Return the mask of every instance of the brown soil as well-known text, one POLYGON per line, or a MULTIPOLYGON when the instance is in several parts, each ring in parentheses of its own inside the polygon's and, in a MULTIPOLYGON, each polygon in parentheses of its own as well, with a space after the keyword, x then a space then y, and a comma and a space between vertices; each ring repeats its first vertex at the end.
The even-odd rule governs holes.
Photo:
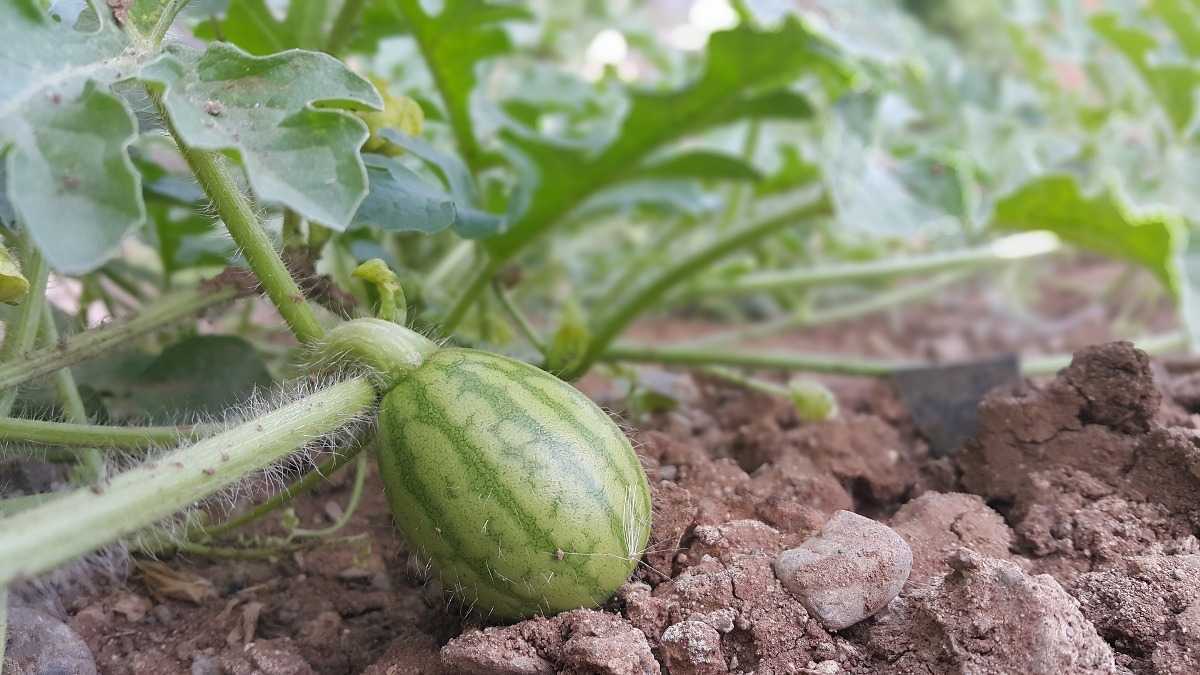
MULTIPOLYGON (((374 675, 497 673, 650 674, 775 673, 1200 673, 1200 438, 1200 375, 1158 369, 1125 342, 1083 349, 1059 377, 992 393, 982 405, 979 434, 953 459, 933 459, 893 392, 885 384, 835 381, 842 412, 834 421, 802 424, 788 404, 701 379, 678 410, 650 417, 633 434, 654 488, 655 510, 651 546, 633 580, 607 606, 502 626, 483 626, 463 617, 428 583, 395 534, 378 480, 371 476, 364 502, 342 534, 358 538, 270 560, 220 560, 184 556, 138 567, 119 581, 93 579, 92 585, 17 593, 26 622, 53 636, 67 626, 87 644, 100 673, 220 674, 367 673, 374 675), (829 630, 776 578, 775 557, 815 536, 838 510, 854 511, 889 526, 911 547, 911 571, 899 595, 877 614, 841 630, 829 630)), ((328 525, 350 491, 345 471, 295 505, 296 516, 308 527, 328 525)), ((17 673, 86 672, 72 665, 82 647, 63 637, 59 652, 15 662, 17 673)), ((950 356, 996 351, 969 339, 965 346, 941 346, 950 356)), ((246 536, 281 532, 276 519, 246 536)), ((888 353, 876 342, 858 351, 888 353)), ((908 341, 896 351, 921 352, 908 341)))

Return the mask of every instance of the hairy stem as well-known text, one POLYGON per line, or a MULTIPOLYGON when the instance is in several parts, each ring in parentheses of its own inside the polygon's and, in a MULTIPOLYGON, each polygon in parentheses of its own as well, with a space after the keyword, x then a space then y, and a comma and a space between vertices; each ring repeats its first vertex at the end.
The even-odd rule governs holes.
POLYGON ((325 333, 314 313, 261 224, 249 198, 239 187, 232 174, 226 158, 219 153, 191 148, 183 142, 157 92, 149 91, 163 121, 208 197, 212 202, 265 292, 280 313, 299 342, 307 344, 318 340, 325 333))
POLYGON ((323 463, 269 499, 254 508, 217 525, 205 527, 197 527, 189 538, 213 539, 258 521, 286 504, 298 496, 313 489, 347 464, 364 451, 366 442, 357 444, 323 463))
MULTIPOLYGON (((26 296, 19 309, 16 318, 7 325, 3 343, 0 347, 0 370, 21 366, 29 360, 27 353, 33 346, 40 326, 48 277, 48 267, 29 237, 25 235, 22 246, 24 273, 30 283, 26 296)), ((17 388, 12 385, 6 385, 0 378, 0 416, 6 416, 10 414, 18 393, 17 388)))
MULTIPOLYGON (((73 375, 70 369, 65 367, 55 371, 53 377, 59 400, 62 405, 65 419, 70 423, 85 425, 90 421, 73 375)), ((86 484, 100 480, 105 474, 105 463, 102 454, 94 447, 88 447, 79 452, 79 463, 75 477, 77 481, 86 484)), ((55 346, 58 340, 58 331, 54 321, 52 309, 48 304, 44 304, 41 323, 42 341, 45 346, 55 346)))
POLYGON ((153 47, 157 47, 162 41, 180 12, 186 7, 190 0, 166 0, 165 5, 155 25, 147 37, 153 47))
POLYGON ((145 449, 157 446, 172 445, 196 436, 201 436, 215 429, 202 426, 144 426, 110 426, 81 423, 59 422, 5 417, 0 419, 0 443, 32 443, 62 447, 85 448, 90 447, 135 450, 145 449))
POLYGON ((0 360, 0 390, 8 391, 20 384, 63 368, 101 355, 111 350, 126 346, 130 340, 217 304, 236 298, 240 290, 232 287, 201 288, 182 291, 163 297, 146 307, 135 317, 127 321, 116 323, 75 335, 57 345, 26 354, 23 358, 11 362, 0 360))
POLYGON ((831 205, 827 197, 823 196, 814 202, 728 233, 664 269, 631 297, 620 303, 602 319, 594 330, 586 352, 577 365, 564 375, 564 379, 574 379, 584 374, 631 322, 661 299, 668 291, 714 263, 738 250, 788 226, 830 213, 831 205))
POLYGON ((183 447, 117 475, 101 489, 82 488, 0 522, 0 582, 1 586, 36 575, 93 551, 158 522, 254 472, 272 464, 307 443, 342 428, 372 407, 376 393, 366 378, 353 378, 333 385, 210 438, 183 447))

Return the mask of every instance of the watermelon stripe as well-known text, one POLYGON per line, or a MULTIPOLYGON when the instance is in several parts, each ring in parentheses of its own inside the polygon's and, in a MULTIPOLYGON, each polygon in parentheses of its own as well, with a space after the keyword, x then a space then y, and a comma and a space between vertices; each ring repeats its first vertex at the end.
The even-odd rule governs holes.
MULTIPOLYGON (((421 514, 428 522, 432 531, 438 522, 447 522, 445 514, 431 497, 425 484, 417 479, 412 471, 404 470, 404 466, 413 466, 415 462, 408 443, 402 441, 381 449, 381 453, 391 453, 391 459, 395 459, 398 465, 395 470, 388 472, 393 481, 397 481, 414 503, 421 505, 421 514)), ((464 554, 465 547, 452 528, 444 528, 438 533, 450 549, 456 560, 466 564, 454 566, 472 571, 484 568, 486 560, 471 557, 464 554)), ((382 423, 387 438, 404 438, 407 421, 403 419, 395 421, 391 406, 382 406, 382 423)), ((537 599, 492 583, 486 583, 496 594, 506 597, 515 603, 523 605, 529 601, 537 599)), ((415 514, 407 510, 404 514, 397 514, 397 518, 411 517, 415 514)))
MULTIPOLYGON (((586 443, 595 448, 609 447, 610 443, 601 438, 600 433, 607 433, 610 439, 622 445, 627 445, 628 441, 615 423, 605 417, 605 429, 599 433, 590 426, 590 421, 578 414, 578 407, 572 409, 564 405, 534 383, 538 380, 545 381, 545 373, 523 363, 492 357, 488 365, 507 374, 535 399, 550 409, 561 419, 570 421, 572 426, 582 434, 586 443)), ((619 453, 601 452, 609 470, 614 471, 627 485, 635 485, 642 480, 643 473, 634 453, 619 453), (614 454, 623 454, 627 461, 618 466, 614 454)), ((595 405, 580 392, 563 382, 561 389, 571 394, 577 406, 590 406, 595 405)))
POLYGON ((594 403, 575 388, 555 379, 550 381, 560 384, 563 391, 568 394, 577 407, 573 408, 565 406, 544 389, 537 385, 537 381, 546 381, 546 373, 527 364, 489 355, 489 366, 510 376, 511 380, 520 385, 535 399, 553 411, 559 418, 572 421, 572 427, 582 434, 589 445, 598 448, 623 446, 629 450, 625 453, 601 452, 608 469, 620 477, 626 485, 644 488, 635 490, 639 499, 634 509, 648 516, 651 511, 650 497, 641 465, 620 428, 606 414, 602 418, 603 433, 608 433, 609 442, 598 436, 588 419, 578 414, 579 410, 594 407, 594 403), (625 461, 617 466, 614 455, 625 461))
MULTIPOLYGON (((469 380, 464 383, 464 388, 487 399, 496 409, 500 415, 510 421, 518 422, 522 426, 534 431, 535 435, 552 436, 539 421, 515 403, 511 393, 500 387, 490 383, 482 376, 462 364, 455 364, 454 369, 469 380)), ((560 455, 559 469, 564 469, 561 473, 577 480, 584 494, 591 496, 594 502, 604 510, 608 517, 610 530, 618 542, 624 547, 624 523, 622 515, 616 511, 608 498, 608 493, 591 472, 578 470, 573 457, 560 455)), ((588 443, 597 443, 596 438, 592 437, 588 443)), ((580 424, 571 424, 572 428, 581 428, 580 424)), ((547 447, 555 447, 558 443, 550 443, 547 447)), ((554 551, 555 545, 551 544, 550 551, 554 551)), ((593 444, 592 447, 605 447, 593 444)), ((602 457, 609 454, 601 452, 602 457)))
MULTIPOLYGON (((460 426, 449 419, 441 402, 431 396, 428 386, 418 378, 412 378, 402 388, 416 398, 416 409, 424 413, 416 418, 437 428, 447 435, 452 441, 449 449, 458 460, 473 489, 479 494, 490 494, 495 502, 513 519, 532 545, 538 547, 548 555, 552 554, 558 547, 551 533, 540 525, 536 516, 525 509, 510 487, 497 479, 498 474, 497 467, 485 461, 486 454, 460 426)), ((568 558, 561 562, 581 584, 585 585, 594 596, 603 594, 603 584, 584 570, 584 561, 578 558, 568 558)), ((433 363, 427 363, 422 369, 434 367, 433 363)), ((497 403, 505 401, 502 397, 497 403)))

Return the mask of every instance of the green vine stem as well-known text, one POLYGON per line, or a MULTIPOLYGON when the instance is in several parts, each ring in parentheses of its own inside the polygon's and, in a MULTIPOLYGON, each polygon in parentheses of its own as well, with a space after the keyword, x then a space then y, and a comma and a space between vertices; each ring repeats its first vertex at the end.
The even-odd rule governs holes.
POLYGON ((823 195, 818 199, 803 206, 728 233, 664 269, 631 297, 621 302, 599 322, 594 329, 586 351, 575 367, 563 375, 564 379, 575 379, 582 375, 601 357, 616 338, 635 318, 655 304, 670 290, 719 260, 742 248, 786 227, 832 213, 832 206, 827 196, 823 195))
POLYGON ((82 488, 0 521, 0 537, 0 586, 40 574, 156 523, 285 456, 315 439, 331 433, 350 423, 372 407, 377 393, 366 378, 353 378, 332 385, 215 436, 178 449, 115 476, 102 489, 82 488))
POLYGON ((323 51, 336 56, 345 48, 353 34, 361 14, 366 4, 366 0, 345 0, 342 5, 336 17, 323 51))
MULTIPOLYGON (((630 345, 615 345, 602 354, 601 360, 611 362, 651 363, 699 368, 730 367, 856 376, 887 376, 901 370, 932 366, 936 364, 917 361, 883 360, 792 352, 756 352, 676 346, 655 347, 630 345)), ((1159 355, 1179 350, 1187 345, 1187 339, 1182 331, 1143 337, 1132 340, 1136 347, 1152 355, 1159 355)), ((1021 358, 1021 374, 1032 376, 1052 374, 1069 365, 1073 355, 1068 353, 1021 358)))
POLYGON ((178 15, 186 6, 190 0, 166 0, 156 23, 147 38, 153 47, 157 47, 164 38, 178 15))
POLYGON ((365 442, 355 445, 326 461, 278 493, 254 508, 217 525, 209 526, 196 526, 189 534, 189 539, 211 540, 258 521, 286 504, 298 496, 311 490, 364 452, 365 442))
POLYGON ((467 312, 475 303, 479 295, 487 286, 500 270, 502 262, 494 257, 488 257, 485 263, 478 269, 441 322, 440 329, 447 335, 452 334, 465 316, 467 312))
MULTIPOLYGON (((57 394, 63 409, 65 419, 71 423, 87 425, 90 421, 73 375, 69 367, 64 367, 54 372, 53 377, 57 394)), ((94 447, 87 447, 79 453, 79 464, 74 477, 79 483, 88 484, 102 479, 105 472, 105 461, 99 450, 94 447)), ((48 346, 53 346, 57 344, 59 336, 54 320, 52 309, 48 303, 43 303, 41 322, 42 343, 48 346)))
POLYGON ((342 513, 333 524, 327 527, 313 530, 297 528, 293 530, 291 534, 297 537, 312 538, 321 538, 330 536, 336 533, 349 523, 361 500, 366 478, 369 468, 369 454, 365 452, 360 452, 356 460, 355 474, 349 498, 342 513))
POLYGON ((8 592, 6 586, 0 586, 0 675, 4 669, 7 638, 8 602, 8 592))
POLYGON ((84 448, 90 447, 132 450, 142 450, 157 446, 171 445, 215 431, 215 427, 203 425, 193 426, 111 426, 5 417, 0 419, 0 443, 21 442, 61 447, 84 448))
POLYGON ((521 335, 544 357, 547 353, 547 347, 544 340, 532 325, 526 316, 516 304, 507 291, 498 281, 493 281, 493 289, 501 307, 521 335))
MULTIPOLYGON (((1187 334, 1181 330, 1137 338, 1132 341, 1137 348, 1151 355, 1160 355, 1186 349, 1188 342, 1187 334)), ((1070 364, 1072 355, 1068 353, 1022 358, 1021 363, 1022 373, 1029 376, 1048 375, 1053 374, 1070 364)))
POLYGON ((702 285, 690 293, 689 297, 733 295, 790 288, 791 289, 898 277, 908 275, 966 268, 977 269, 985 265, 995 265, 1047 255, 1061 250, 1061 245, 1052 234, 1041 232, 1030 232, 1007 236, 981 247, 908 258, 891 258, 863 263, 842 264, 804 269, 751 273, 726 282, 702 285))
POLYGON ((771 336, 790 329, 815 327, 856 318, 877 312, 892 309, 927 298, 946 286, 960 282, 974 274, 975 270, 965 269, 952 271, 922 282, 904 285, 882 292, 869 295, 866 299, 824 309, 803 309, 785 316, 761 323, 701 337, 686 343, 690 347, 726 345, 771 336))
POLYGON ((240 291, 236 287, 225 286, 216 288, 201 287, 167 295, 147 306, 136 316, 125 322, 111 324, 72 336, 60 344, 29 353, 17 361, 0 361, 0 390, 7 392, 20 384, 63 368, 98 356, 127 344, 129 340, 238 296, 240 291))
POLYGON ((766 370, 799 371, 817 373, 862 376, 885 376, 902 369, 917 367, 925 364, 916 361, 876 360, 830 355, 821 355, 793 352, 731 351, 683 347, 657 347, 625 345, 615 345, 604 352, 601 359, 605 361, 644 363, 698 367, 723 366, 742 367, 766 370))
MULTIPOLYGON (((6 327, 4 340, 0 350, 0 369, 17 367, 29 361, 28 353, 33 346, 40 327, 49 270, 43 258, 29 237, 22 237, 22 250, 25 275, 31 284, 15 318, 6 327)), ((18 393, 16 386, 4 385, 0 379, 0 416, 6 416, 10 414, 18 393)))
POLYGON ((305 344, 312 343, 322 337, 324 332, 313 311, 262 226, 247 195, 240 189, 231 173, 227 160, 220 153, 192 148, 184 143, 167 112, 160 93, 148 90, 164 123, 206 194, 212 202, 265 292, 280 313, 298 341, 305 344))
POLYGON ((705 374, 752 391, 783 398, 790 398, 791 393, 787 387, 774 383, 745 375, 734 369, 721 366, 706 366, 698 370, 705 374))

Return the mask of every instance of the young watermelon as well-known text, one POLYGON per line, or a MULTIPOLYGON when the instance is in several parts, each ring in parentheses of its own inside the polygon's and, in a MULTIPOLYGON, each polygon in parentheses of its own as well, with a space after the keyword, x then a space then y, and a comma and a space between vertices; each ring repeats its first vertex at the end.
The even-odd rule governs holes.
POLYGON ((470 349, 444 348, 433 353, 389 390, 381 402, 379 463, 393 513, 408 541, 429 560, 446 589, 480 614, 495 619, 515 619, 602 604, 628 579, 648 540, 651 508, 648 484, 638 460, 623 432, 588 398, 569 385, 535 367, 508 358, 470 349))

